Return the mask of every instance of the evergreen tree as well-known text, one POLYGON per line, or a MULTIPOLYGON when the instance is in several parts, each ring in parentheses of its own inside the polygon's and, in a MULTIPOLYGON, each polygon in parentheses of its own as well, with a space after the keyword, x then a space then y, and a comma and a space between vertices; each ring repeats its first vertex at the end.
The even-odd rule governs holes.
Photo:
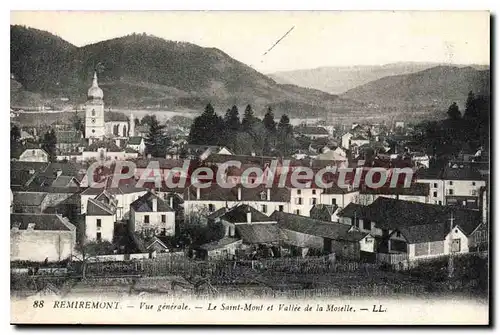
POLYGON ((199 116, 195 118, 191 126, 189 137, 189 144, 206 145, 218 145, 225 144, 223 140, 224 136, 220 136, 224 134, 224 120, 219 116, 215 112, 213 106, 209 103, 205 108, 204 112, 199 116))
POLYGON ((466 101, 464 115, 464 119, 471 120, 475 119, 477 117, 477 113, 475 103, 475 96, 474 94, 471 90, 468 94, 468 96, 466 101))
POLYGON ((288 116, 285 113, 281 118, 278 124, 278 132, 283 136, 287 136, 293 133, 293 128, 291 124, 290 125, 290 120, 288 116))
POLYGON ((461 113, 458 106, 456 102, 453 102, 449 107, 447 113, 449 118, 453 120, 456 120, 461 118, 461 113))
POLYGON ((250 104, 249 103, 245 109, 244 115, 241 123, 241 127, 243 131, 250 131, 255 119, 252 108, 250 104))
POLYGON ((49 160, 52 162, 56 161, 57 157, 56 149, 57 139, 54 129, 52 129, 43 135, 42 144, 41 148, 46 151, 49 155, 49 160))
POLYGON ((265 115, 263 121, 263 123, 265 127, 270 133, 274 133, 276 129, 276 124, 274 120, 274 115, 271 107, 268 107, 267 113, 265 115))
POLYGON ((226 129, 234 133, 238 131, 240 128, 240 124, 239 113, 238 109, 236 105, 233 105, 232 108, 227 110, 224 120, 226 129))
POLYGON ((148 122, 149 126, 149 131, 145 142, 146 146, 146 152, 153 157, 165 157, 167 149, 169 144, 169 140, 164 132, 165 125, 161 125, 153 114, 148 122))
POLYGON ((141 124, 140 120, 136 117, 134 120, 134 123, 136 127, 140 125, 141 124))
POLYGON ((10 135, 10 157, 13 158, 17 158, 21 155, 22 151, 22 145, 19 141, 21 134, 20 135, 20 130, 17 125, 13 125, 11 128, 10 135))

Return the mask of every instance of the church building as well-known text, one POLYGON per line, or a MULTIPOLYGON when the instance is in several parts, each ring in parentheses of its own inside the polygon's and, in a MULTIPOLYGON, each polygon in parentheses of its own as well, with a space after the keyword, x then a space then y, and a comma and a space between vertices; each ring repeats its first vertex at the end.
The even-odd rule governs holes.
POLYGON ((85 137, 89 142, 91 144, 98 140, 113 139, 117 145, 121 147, 124 142, 130 137, 135 136, 134 131, 134 118, 132 113, 129 120, 124 114, 116 112, 105 111, 102 89, 98 85, 97 75, 94 71, 94 75, 92 85, 87 92, 88 99, 85 105, 85 137))

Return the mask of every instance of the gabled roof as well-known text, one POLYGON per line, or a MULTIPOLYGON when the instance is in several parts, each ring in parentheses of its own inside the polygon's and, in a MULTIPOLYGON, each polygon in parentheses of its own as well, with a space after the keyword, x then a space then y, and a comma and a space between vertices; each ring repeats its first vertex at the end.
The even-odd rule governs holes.
POLYGON ((228 209, 225 207, 223 207, 215 211, 209 215, 207 217, 208 220, 214 220, 218 218, 223 216, 224 214, 228 212, 228 209))
POLYGON ((27 214, 17 214, 11 214, 10 219, 10 228, 16 227, 21 230, 26 230, 29 224, 34 223, 33 230, 65 231, 69 231, 76 230, 75 226, 68 221, 68 220, 57 214, 35 214, 31 213, 27 214))
POLYGON ((247 222, 247 213, 251 214, 251 223, 264 222, 269 222, 274 221, 268 216, 248 205, 243 204, 233 208, 222 216, 221 219, 233 223, 240 223, 247 222))
POLYGON ((43 192, 24 192, 20 191, 22 192, 13 192, 13 203, 17 205, 24 206, 40 206, 47 195, 49 193, 43 192))
POLYGON ((131 145, 140 145, 142 141, 144 141, 143 137, 139 136, 133 136, 135 137, 130 137, 128 141, 128 144, 131 145))
POLYGON ((271 217, 277 220, 280 228, 302 233, 309 235, 322 237, 337 240, 359 240, 369 234, 364 233, 352 235, 351 232, 355 227, 345 224, 324 221, 294 214, 275 211, 271 217))
POLYGON ((277 224, 242 224, 240 225, 236 225, 236 231, 243 241, 245 243, 253 244, 266 243, 272 243, 281 241, 286 238, 285 234, 280 230, 277 224))
POLYGON ((157 204, 157 208, 156 212, 175 212, 167 203, 167 202, 162 199, 155 194, 148 191, 147 193, 140 197, 138 199, 131 203, 130 207, 134 209, 137 212, 153 212, 153 200, 156 200, 157 204))
POLYGON ((329 134, 327 130, 325 128, 321 127, 304 126, 300 126, 295 128, 295 131, 302 134, 311 135, 327 135, 329 134))
POLYGON ((470 234, 481 222, 481 213, 478 211, 465 209, 457 207, 428 204, 412 201, 406 201, 383 197, 379 197, 371 204, 367 206, 361 206, 360 213, 357 213, 357 218, 375 221, 378 227, 384 229, 399 229, 406 227, 429 224, 434 225, 444 224, 449 226, 452 213, 454 220, 454 225, 458 225, 462 229, 466 235, 470 234))
POLYGON ((325 214, 329 216, 331 216, 334 214, 338 207, 337 205, 320 204, 316 204, 310 209, 311 216, 313 216, 313 212, 318 213, 325 214))
POLYGON ((87 210, 86 215, 91 216, 99 216, 114 215, 116 212, 116 207, 112 204, 108 204, 103 202, 96 199, 88 199, 87 206, 87 210))

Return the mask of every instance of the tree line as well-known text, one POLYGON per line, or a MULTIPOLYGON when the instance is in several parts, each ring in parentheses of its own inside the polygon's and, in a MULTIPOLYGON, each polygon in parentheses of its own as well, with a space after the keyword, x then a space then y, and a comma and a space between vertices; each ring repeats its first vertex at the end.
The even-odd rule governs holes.
POLYGON ((467 97, 464 112, 460 111, 458 104, 454 102, 448 107, 447 114, 447 120, 424 122, 417 126, 417 134, 414 136, 416 141, 423 144, 428 154, 436 158, 438 165, 444 164, 450 158, 459 154, 461 150, 468 147, 472 150, 476 150, 482 147, 484 151, 489 151, 490 131, 490 101, 489 96, 475 95, 471 90, 467 97))
POLYGON ((225 146, 237 154, 246 154, 288 156, 293 152, 297 145, 293 135, 293 127, 290 123, 290 119, 286 114, 282 115, 278 123, 276 123, 273 111, 271 107, 268 108, 266 113, 262 119, 255 116, 251 105, 246 106, 241 122, 238 107, 234 105, 226 111, 225 115, 221 116, 216 113, 212 105, 209 103, 202 114, 193 121, 190 131, 188 141, 190 144, 201 145, 210 145, 225 146))

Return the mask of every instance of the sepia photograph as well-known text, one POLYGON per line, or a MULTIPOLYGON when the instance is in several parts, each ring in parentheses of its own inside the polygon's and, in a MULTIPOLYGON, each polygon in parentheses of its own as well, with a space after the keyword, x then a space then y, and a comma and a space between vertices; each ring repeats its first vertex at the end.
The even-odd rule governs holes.
POLYGON ((490 75, 490 11, 10 11, 10 324, 259 325, 490 325, 490 197, 491 108, 490 75))

